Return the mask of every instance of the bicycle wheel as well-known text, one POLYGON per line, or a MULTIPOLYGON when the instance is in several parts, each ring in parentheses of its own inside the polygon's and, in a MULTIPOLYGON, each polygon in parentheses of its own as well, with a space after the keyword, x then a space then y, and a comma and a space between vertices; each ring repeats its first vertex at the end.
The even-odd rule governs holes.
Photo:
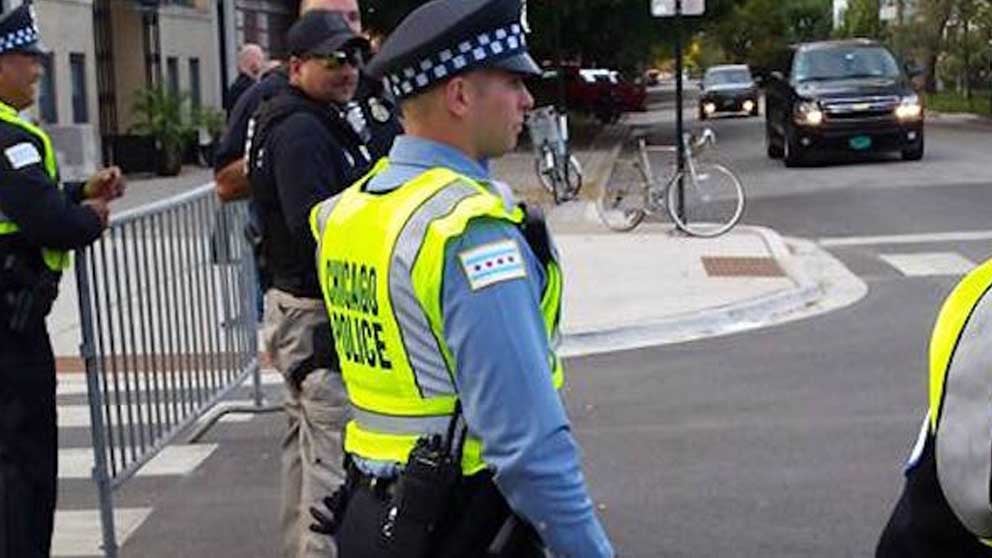
POLYGON ((704 237, 714 237, 726 233, 741 219, 744 207, 744 192, 740 181, 733 172, 719 164, 697 163, 695 178, 689 173, 684 173, 684 216, 678 215, 678 197, 677 176, 673 181, 668 192, 667 208, 670 216, 679 229, 693 236, 704 237))
POLYGON ((638 164, 630 160, 622 160, 617 162, 596 204, 597 210, 603 223, 612 230, 620 232, 630 231, 642 222, 646 214, 646 195, 648 183, 638 164))
POLYGON ((541 184, 550 194, 555 195, 554 181, 553 176, 554 170, 553 166, 548 166, 546 162, 546 156, 544 151, 535 159, 535 172, 541 184))

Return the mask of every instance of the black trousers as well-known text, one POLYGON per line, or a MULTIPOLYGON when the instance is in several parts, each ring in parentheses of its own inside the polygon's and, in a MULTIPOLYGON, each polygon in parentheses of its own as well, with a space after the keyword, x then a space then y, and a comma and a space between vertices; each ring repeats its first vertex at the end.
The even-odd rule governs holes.
POLYGON ((920 460, 914 468, 908 472, 904 490, 881 536, 876 549, 875 558, 992 558, 992 548, 983 544, 959 522, 944 496, 938 480, 934 448, 936 439, 930 434, 926 440, 920 460))
POLYGON ((48 335, 44 323, 38 323, 21 334, 10 331, 5 324, 0 324, 0 558, 47 558, 50 554, 56 498, 57 462, 57 434, 55 392, 55 363, 48 335))
MULTIPOLYGON (((488 552, 489 547, 512 512, 488 474, 482 473, 466 479, 456 492, 445 519, 437 530, 437 542, 429 558, 544 558, 545 554, 539 538, 530 526, 521 520, 501 552, 494 554, 488 552)), ((389 490, 370 489, 366 483, 358 483, 353 492, 340 527, 335 536, 339 558, 384 558, 389 550, 381 531, 390 506, 389 490)), ((391 556, 403 556, 401 551, 391 556)))

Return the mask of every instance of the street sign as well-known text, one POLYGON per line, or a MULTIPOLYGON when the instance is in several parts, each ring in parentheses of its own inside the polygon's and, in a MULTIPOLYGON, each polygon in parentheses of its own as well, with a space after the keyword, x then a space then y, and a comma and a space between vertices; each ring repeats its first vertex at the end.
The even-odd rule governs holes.
MULTIPOLYGON (((676 0, 651 0, 651 14, 655 17, 675 17, 676 0)), ((705 11, 705 0, 682 0, 682 15, 693 16, 703 15, 705 11)))

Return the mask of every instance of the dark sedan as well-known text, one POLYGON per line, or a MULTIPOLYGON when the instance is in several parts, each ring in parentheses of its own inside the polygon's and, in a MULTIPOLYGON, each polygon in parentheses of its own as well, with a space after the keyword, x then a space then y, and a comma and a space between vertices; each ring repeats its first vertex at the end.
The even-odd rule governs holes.
POLYGON ((699 119, 704 120, 719 113, 745 113, 752 116, 756 116, 760 113, 758 104, 759 92, 747 65, 723 65, 712 67, 707 70, 701 84, 702 92, 699 101, 699 119))

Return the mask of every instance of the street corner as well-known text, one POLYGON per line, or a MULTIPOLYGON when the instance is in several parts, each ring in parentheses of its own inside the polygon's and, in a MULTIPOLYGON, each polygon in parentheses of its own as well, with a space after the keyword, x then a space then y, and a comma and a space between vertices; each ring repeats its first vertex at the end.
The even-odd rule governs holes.
POLYGON ((694 340, 766 327, 842 308, 862 298, 868 288, 836 259, 810 241, 784 238, 771 228, 741 225, 725 235, 711 239, 694 238, 674 233, 668 225, 648 225, 631 234, 606 234, 595 232, 562 234, 557 236, 565 273, 569 280, 565 291, 563 355, 578 356, 694 340))

